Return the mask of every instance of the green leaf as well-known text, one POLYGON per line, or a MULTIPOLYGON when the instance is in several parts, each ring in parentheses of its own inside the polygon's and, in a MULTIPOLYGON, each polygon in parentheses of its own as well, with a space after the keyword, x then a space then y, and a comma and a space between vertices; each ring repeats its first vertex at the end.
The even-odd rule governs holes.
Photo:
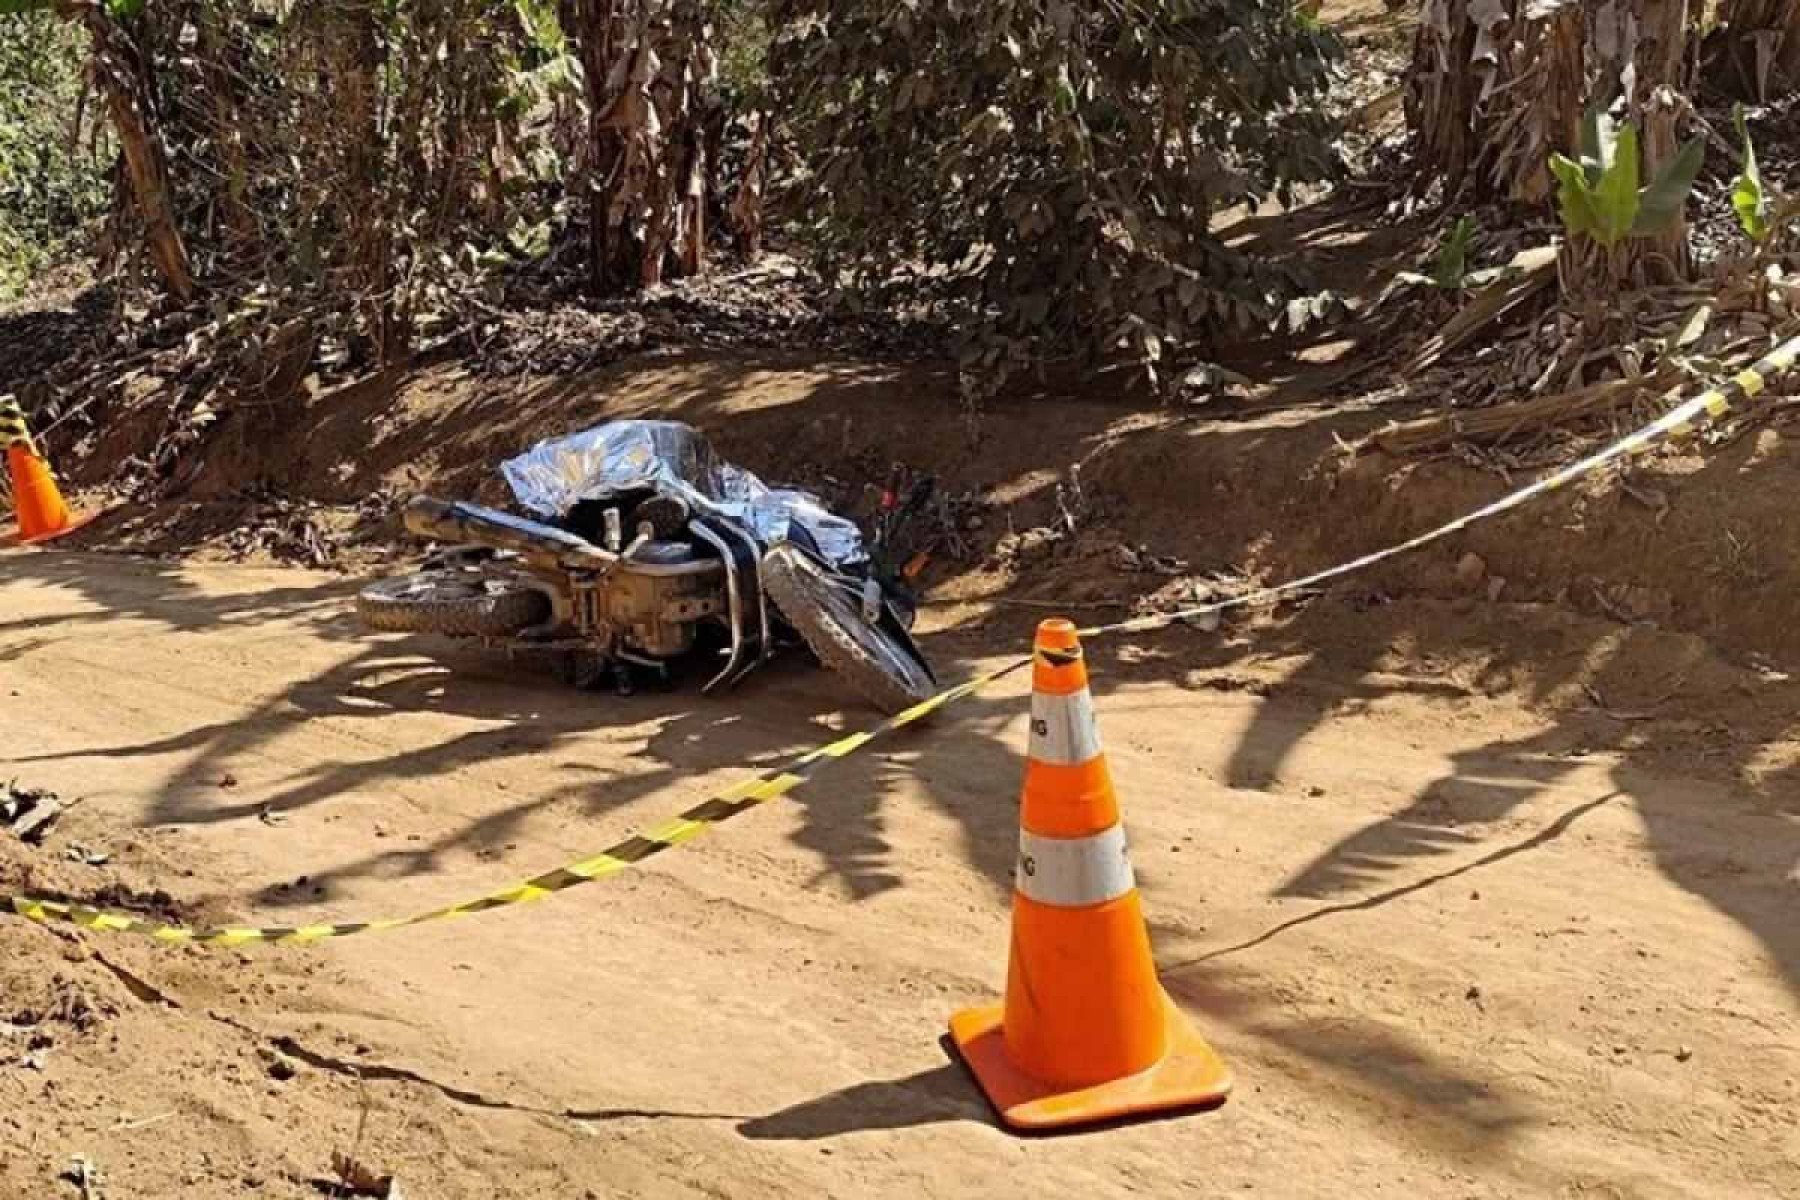
POLYGON ((1770 232, 1769 213, 1769 199, 1764 187, 1754 148, 1747 126, 1743 106, 1739 104, 1734 107, 1734 121, 1743 146, 1742 170, 1734 181, 1731 193, 1731 203, 1743 230, 1752 241, 1759 244, 1767 240, 1770 232))
POLYGON ((1705 147, 1703 139, 1695 137, 1683 145, 1676 155, 1642 193, 1639 210, 1630 231, 1638 235, 1654 234, 1666 229, 1680 218, 1704 160, 1705 147))
POLYGON ((514 0, 516 10, 527 33, 539 49, 550 55, 561 55, 566 51, 567 45, 554 0, 514 0))
POLYGON ((146 0, 105 0, 105 6, 110 16, 117 20, 133 18, 142 12, 146 0))
POLYGON ((1569 234, 1596 237, 1599 223, 1594 211, 1591 189, 1586 172, 1581 164, 1558 154, 1552 154, 1549 166, 1558 181, 1558 202, 1565 229, 1569 234))
POLYGON ((1437 287, 1454 290, 1462 287, 1467 271, 1468 259, 1477 227, 1473 217, 1465 214, 1458 219, 1441 245, 1431 280, 1437 287))
POLYGON ((1636 128, 1628 124, 1618 130, 1611 156, 1593 193, 1593 203, 1598 226, 1596 239, 1610 248, 1633 231, 1638 218, 1640 169, 1638 141, 1636 128))
POLYGON ((1591 184, 1597 184, 1600 175, 1612 165, 1616 138, 1616 124, 1600 107, 1592 107, 1585 112, 1581 132, 1581 164, 1591 184))
POLYGON ((1076 94, 1066 63, 1059 68, 1057 77, 1054 83, 1054 102, 1059 113, 1064 116, 1072 114, 1076 108, 1076 94))

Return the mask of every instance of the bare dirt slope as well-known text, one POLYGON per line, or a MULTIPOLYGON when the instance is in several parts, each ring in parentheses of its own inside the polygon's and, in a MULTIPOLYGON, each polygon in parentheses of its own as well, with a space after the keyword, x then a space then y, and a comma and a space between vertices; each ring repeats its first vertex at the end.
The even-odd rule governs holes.
MULTIPOLYGON (((75 1195, 57 1176, 78 1153, 100 1164, 116 1197, 312 1196, 367 1112, 361 1151, 422 1197, 1094 1194, 1780 1196, 1800 1191, 1800 933, 1792 919, 1800 844, 1786 741, 1708 727, 1707 711, 1756 703, 1792 711, 1789 685, 1727 666, 1681 639, 1524 605, 1405 601, 1357 614, 1331 599, 1289 622, 1217 636, 1184 631, 1094 648, 1100 707, 1167 984, 1240 1072, 1240 1091, 1220 1112, 1054 1141, 1006 1136, 937 1041, 952 1008, 993 995, 1002 977, 1023 711, 1013 684, 971 702, 934 732, 866 752, 779 803, 626 877, 531 908, 305 949, 199 952, 1 921, 0 1195, 75 1195), (1685 661, 1675 700, 1619 663, 1685 661), (1460 649, 1421 651, 1452 624, 1460 649), (1558 699, 1584 685, 1612 708, 1558 699)), ((122 899, 201 920, 384 916, 463 898, 606 844, 861 716, 825 675, 779 666, 723 702, 686 691, 622 700, 573 694, 530 667, 354 631, 343 580, 321 574, 38 552, 0 555, 0 772, 81 800, 40 851, 4 844, 3 881, 122 899), (114 856, 99 868, 66 860, 69 843, 114 856)), ((1021 644, 1024 615, 935 633, 932 650, 959 672, 1021 644)))

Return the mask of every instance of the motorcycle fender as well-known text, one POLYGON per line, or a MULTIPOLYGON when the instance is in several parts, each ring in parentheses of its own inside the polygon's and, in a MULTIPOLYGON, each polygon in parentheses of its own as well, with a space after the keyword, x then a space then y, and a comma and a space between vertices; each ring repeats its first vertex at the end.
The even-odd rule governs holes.
POLYGON ((884 606, 880 627, 902 645, 923 668, 934 685, 940 684, 938 678, 928 659, 890 599, 884 606))

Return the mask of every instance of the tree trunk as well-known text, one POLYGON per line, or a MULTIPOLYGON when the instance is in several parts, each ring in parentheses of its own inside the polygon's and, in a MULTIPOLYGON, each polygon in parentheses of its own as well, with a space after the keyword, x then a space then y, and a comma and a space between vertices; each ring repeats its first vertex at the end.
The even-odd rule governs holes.
POLYGON ((91 6, 77 10, 92 39, 96 81, 104 96, 119 140, 127 179, 144 227, 150 257, 172 294, 183 303, 193 300, 198 292, 187 251, 173 212, 167 162, 155 117, 142 58, 129 37, 100 6, 91 6))
POLYGON ((767 113, 758 113, 753 117, 754 128, 738 190, 730 206, 729 215, 740 249, 747 257, 754 258, 761 254, 763 229, 763 201, 767 164, 770 118, 767 113))
POLYGON ((201 61, 206 64, 213 139, 218 147, 219 167, 224 177, 218 190, 224 234, 223 259, 235 266, 250 266, 261 249, 260 227, 248 203, 252 173, 245 147, 249 117, 242 102, 243 58, 239 53, 229 15, 224 17, 204 7, 196 12, 201 61))
POLYGON ((1462 194, 1475 203, 1502 201, 1537 205, 1548 198, 1552 190, 1547 165, 1551 152, 1572 153, 1577 144, 1585 90, 1583 49, 1586 36, 1585 6, 1576 3, 1538 4, 1523 0, 1425 0, 1417 32, 1407 90, 1407 116, 1418 137, 1417 160, 1422 188, 1441 181, 1445 197, 1462 194))
MULTIPOLYGON (((1674 159, 1681 144, 1680 129, 1690 77, 1690 34, 1698 29, 1706 0, 1636 0, 1639 38, 1635 59, 1636 75, 1634 93, 1627 98, 1642 135, 1644 180, 1650 180, 1674 159)), ((1637 241, 1650 278, 1671 281, 1691 278, 1693 266, 1685 210, 1666 231, 1637 241)))
POLYGON ((1719 26, 1709 38, 1708 57, 1719 77, 1736 96, 1765 103, 1800 90, 1800 0, 1722 0, 1719 26))
POLYGON ((583 65, 589 113, 588 142, 579 173, 588 196, 590 287, 599 294, 660 284, 670 263, 693 274, 703 268, 705 233, 702 197, 694 194, 694 181, 706 179, 705 139, 699 113, 701 94, 714 76, 705 6, 696 0, 563 0, 563 26, 578 46, 583 65))
POLYGON ((1416 159, 1421 175, 1441 178, 1445 195, 1455 194, 1469 182, 1475 150, 1472 130, 1481 89, 1476 73, 1470 69, 1478 32, 1476 24, 1469 18, 1467 0, 1425 0, 1416 32, 1405 97, 1408 124, 1417 137, 1416 159))
POLYGON ((386 55, 378 24, 380 17, 379 0, 340 0, 341 44, 337 87, 343 134, 347 138, 343 192, 336 199, 341 221, 350 238, 350 276, 362 314, 363 331, 370 344, 370 359, 380 366, 392 361, 402 352, 406 338, 397 317, 391 201, 383 176, 387 166, 387 132, 384 128, 382 78, 386 55))

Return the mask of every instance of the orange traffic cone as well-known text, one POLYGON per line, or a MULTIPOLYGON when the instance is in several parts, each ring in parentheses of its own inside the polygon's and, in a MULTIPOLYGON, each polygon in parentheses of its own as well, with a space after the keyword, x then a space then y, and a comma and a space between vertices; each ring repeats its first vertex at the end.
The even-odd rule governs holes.
POLYGON ((964 1010, 951 1018, 951 1038, 1006 1124, 1030 1130, 1082 1124, 1174 1109, 1216 1105, 1231 1089, 1231 1072, 1164 992, 1156 975, 1111 779, 1099 741, 1079 639, 1071 622, 1051 619, 1039 625, 1034 651, 1031 729, 1021 811, 1020 851, 1015 873, 1010 961, 1004 1004, 964 1010))
POLYGON ((0 440, 5 442, 18 530, 18 540, 28 544, 40 543, 73 531, 93 517, 75 518, 64 500, 46 461, 39 453, 27 430, 22 412, 8 400, 0 399, 0 440))

